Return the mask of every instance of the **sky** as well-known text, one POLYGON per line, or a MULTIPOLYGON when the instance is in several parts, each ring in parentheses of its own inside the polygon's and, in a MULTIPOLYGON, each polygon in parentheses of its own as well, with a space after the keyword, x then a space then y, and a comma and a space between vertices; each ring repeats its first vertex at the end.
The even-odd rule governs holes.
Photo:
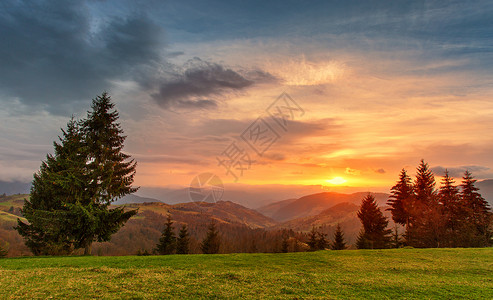
POLYGON ((7 0, 0 4, 0 181, 29 182, 71 116, 84 119, 94 97, 108 91, 120 114, 121 125, 127 136, 124 150, 138 162, 135 184, 144 187, 188 186, 195 176, 201 173, 215 174, 225 183, 242 185, 298 185, 345 186, 363 190, 387 191, 395 182, 402 167, 412 173, 423 158, 439 176, 447 169, 458 178, 468 168, 477 179, 493 178, 493 3, 489 1, 110 1, 37 1, 7 0))

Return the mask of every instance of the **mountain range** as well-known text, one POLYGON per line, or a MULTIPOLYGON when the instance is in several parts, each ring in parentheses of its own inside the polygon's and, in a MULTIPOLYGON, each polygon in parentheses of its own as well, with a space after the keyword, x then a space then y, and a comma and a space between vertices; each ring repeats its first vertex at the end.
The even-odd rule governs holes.
MULTIPOLYGON (((197 250, 201 235, 205 234, 206 228, 211 219, 215 220, 231 244, 239 243, 239 232, 248 235, 260 234, 255 230, 264 230, 271 232, 289 229, 298 232, 309 232, 313 226, 331 236, 337 224, 341 225, 349 243, 354 243, 361 226, 356 214, 362 200, 369 192, 344 193, 334 192, 318 192, 299 197, 294 197, 279 201, 270 201, 266 204, 253 209, 240 204, 235 201, 223 200, 213 203, 200 203, 183 201, 179 203, 165 203, 164 199, 134 195, 127 195, 112 205, 124 205, 129 209, 139 209, 138 214, 133 218, 116 234, 112 238, 110 242, 94 244, 97 250, 104 254, 131 254, 140 249, 150 249, 159 238, 167 215, 171 215, 176 229, 183 224, 188 224, 193 233, 194 246, 197 250)), ((21 214, 20 210, 24 200, 30 195, 22 194, 10 196, 1 196, 4 192, 0 191, 0 240, 8 242, 15 255, 28 254, 28 250, 23 244, 22 238, 12 228, 21 214)), ((493 180, 485 180, 477 183, 483 196, 491 202, 493 194, 493 180)), ((385 210, 385 203, 390 195, 383 193, 371 193, 383 209, 385 215, 389 217, 389 227, 393 227, 389 212, 385 210)), ((188 194, 188 190, 174 190, 177 195, 188 194)), ((237 245, 227 251, 236 251, 243 248, 237 245)), ((257 203, 261 205, 262 201, 249 202, 249 204, 257 203)), ((265 234, 259 237, 269 240, 265 234)))

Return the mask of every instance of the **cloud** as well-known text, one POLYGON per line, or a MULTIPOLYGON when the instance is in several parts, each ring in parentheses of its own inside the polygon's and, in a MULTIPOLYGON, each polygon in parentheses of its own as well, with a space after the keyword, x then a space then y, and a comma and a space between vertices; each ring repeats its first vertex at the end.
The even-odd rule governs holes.
POLYGON ((275 81, 275 77, 268 73, 258 70, 243 71, 244 75, 220 64, 204 61, 197 57, 186 62, 183 68, 183 72, 172 74, 173 79, 165 80, 159 87, 159 92, 152 95, 155 101, 161 106, 165 108, 176 107, 196 108, 205 109, 217 107, 217 100, 208 99, 212 96, 219 96, 227 92, 234 91, 239 91, 247 88, 256 83, 275 81))
POLYGON ((137 82, 139 87, 149 94, 164 108, 207 109, 216 107, 218 100, 213 98, 230 91, 240 91, 257 83, 274 81, 275 77, 261 70, 249 70, 240 72, 216 63, 207 62, 197 58, 189 61, 182 68, 167 61, 184 53, 179 51, 166 52, 165 33, 163 28, 153 19, 151 10, 147 14, 130 12, 125 13, 125 8, 117 12, 121 15, 96 13, 97 3, 89 1, 8 1, 1 4, 0 23, 0 70, 0 96, 9 101, 17 100, 31 108, 45 110, 51 113, 63 115, 86 106, 88 100, 106 90, 111 92, 114 82, 131 81, 137 82))
POLYGON ((470 172, 471 172, 474 177, 475 173, 479 173, 480 174, 490 170, 490 168, 489 167, 481 166, 472 165, 468 166, 465 166, 446 168, 447 167, 437 166, 431 168, 431 169, 435 175, 439 176, 443 176, 445 172, 445 170, 448 170, 449 174, 449 176, 457 178, 461 178, 466 170, 470 172))
POLYGON ((360 175, 361 171, 356 169, 354 169, 347 167, 345 170, 345 174, 352 175, 360 175))
POLYGON ((163 30, 144 15, 125 17, 107 17, 96 26, 87 3, 82 1, 9 1, 3 3, 0 18, 0 69, 0 92, 5 98, 18 99, 24 104, 37 107, 56 114, 62 114, 68 111, 73 112, 74 105, 81 101, 85 103, 96 95, 111 87, 111 80, 131 79, 135 70, 146 65, 154 65, 160 58, 160 53, 164 45, 163 30))
POLYGON ((385 174, 387 172, 382 168, 380 168, 375 170, 374 169, 375 173, 381 174, 385 174))

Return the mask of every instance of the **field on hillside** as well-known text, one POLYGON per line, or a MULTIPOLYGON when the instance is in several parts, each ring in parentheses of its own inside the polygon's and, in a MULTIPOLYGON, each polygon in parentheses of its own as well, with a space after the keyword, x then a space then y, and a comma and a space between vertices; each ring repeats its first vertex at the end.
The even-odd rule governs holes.
POLYGON ((316 298, 408 298, 466 298, 493 299, 493 248, 481 249, 409 249, 387 250, 322 251, 306 253, 266 254, 188 255, 104 257, 32 257, 0 259, 0 298, 81 298, 180 298, 252 298, 256 299, 275 298, 295 299, 316 298))

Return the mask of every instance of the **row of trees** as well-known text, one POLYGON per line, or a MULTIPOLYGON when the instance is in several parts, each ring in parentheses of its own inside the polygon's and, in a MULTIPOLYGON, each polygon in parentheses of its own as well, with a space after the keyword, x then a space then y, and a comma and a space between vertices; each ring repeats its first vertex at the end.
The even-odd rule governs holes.
MULTIPOLYGON (((470 172, 466 171, 459 186, 455 185, 454 179, 445 171, 440 188, 436 188, 435 178, 427 163, 423 159, 417 169, 416 177, 413 183, 405 169, 401 171, 398 182, 391 188, 391 195, 387 203, 394 222, 403 226, 405 230, 403 244, 415 247, 484 247, 492 244, 493 230, 493 215, 488 204, 478 191, 479 190, 475 185, 476 181, 470 172)), ((398 247, 401 242, 396 230, 391 238, 391 230, 387 228, 389 222, 377 205, 373 196, 369 195, 363 199, 358 215, 362 225, 362 229, 357 241, 357 248, 388 248, 393 244, 398 247)))
POLYGON ((110 208, 110 203, 125 195, 135 192, 136 188, 132 187, 135 173, 136 163, 127 155, 122 152, 125 137, 118 121, 119 115, 106 92, 92 101, 92 111, 88 112, 86 119, 77 121, 73 118, 69 121, 58 142, 54 142, 54 154, 49 154, 34 177, 29 200, 25 201, 22 212, 28 223, 18 219, 17 231, 25 238, 26 244, 35 255, 60 255, 72 253, 75 249, 84 248, 86 254, 90 254, 91 244, 95 241, 108 241, 112 234, 116 233, 130 217, 136 214, 136 210, 126 210, 122 207, 110 208))
POLYGON ((346 242, 345 241, 344 234, 340 225, 341 224, 337 224, 336 230, 334 233, 333 240, 331 243, 327 238, 327 234, 317 231, 314 226, 308 235, 308 241, 307 243, 311 251, 322 250, 329 248, 333 250, 343 250, 347 248, 346 242))
MULTIPOLYGON (((326 234, 313 227, 306 237, 306 243, 297 238, 295 232, 291 230, 282 230, 282 240, 279 252, 285 253, 290 252, 309 251, 324 250, 329 248, 333 250, 342 250, 347 249, 347 247, 341 226, 338 223, 332 242, 329 241, 326 234)), ((154 254, 162 255, 179 254, 189 254, 190 238, 187 225, 182 225, 177 237, 170 215, 168 215, 165 225, 158 243, 153 251, 154 254)), ((213 219, 207 228, 207 232, 205 237, 200 243, 200 249, 203 254, 215 254, 219 252, 222 242, 219 232, 213 219)), ((252 241, 249 252, 258 252, 254 239, 252 241)), ((149 253, 138 250, 140 254, 149 253)))
MULTIPOLYGON (((177 238, 174 231, 173 221, 171 219, 170 215, 168 215, 166 223, 159 241, 154 250, 155 254, 163 255, 178 254, 189 254, 190 248, 190 237, 187 225, 182 225, 177 238)), ((216 227, 216 223, 212 220, 208 227, 208 230, 206 236, 200 244, 201 251, 205 254, 214 254, 219 253, 219 249, 221 245, 221 239, 218 231, 216 227)))

